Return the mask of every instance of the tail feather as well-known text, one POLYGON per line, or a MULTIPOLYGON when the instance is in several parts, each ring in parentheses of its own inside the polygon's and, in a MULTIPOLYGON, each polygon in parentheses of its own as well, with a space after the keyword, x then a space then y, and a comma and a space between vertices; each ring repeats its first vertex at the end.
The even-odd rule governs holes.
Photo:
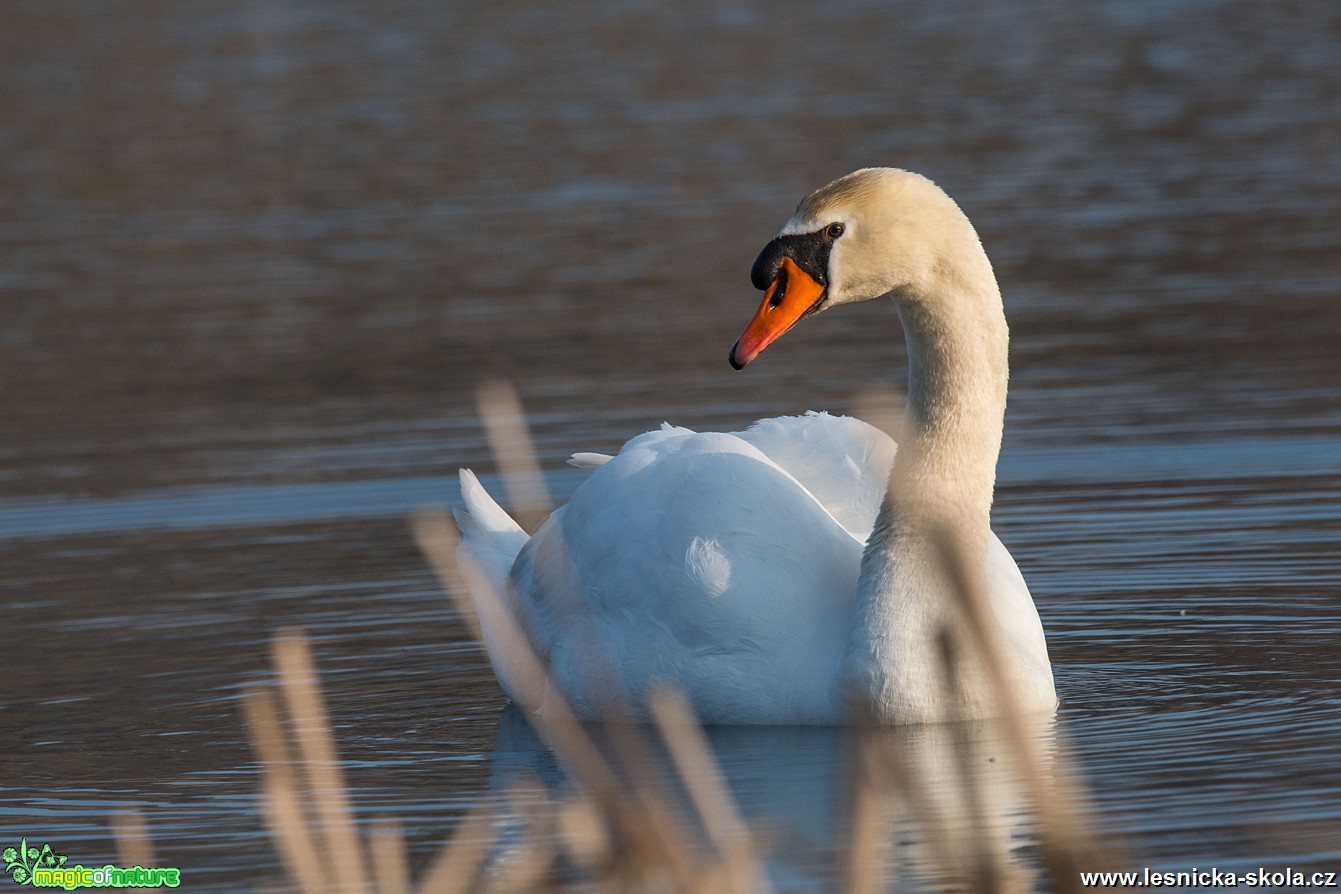
POLYGON ((458 563, 469 587, 490 659, 500 684, 512 699, 529 708, 533 699, 527 693, 539 692, 538 685, 503 647, 504 639, 497 630, 499 609, 510 614, 521 630, 527 630, 526 619, 517 616, 517 602, 510 583, 511 569, 529 536, 498 504, 480 483, 472 471, 462 468, 460 478, 463 506, 453 507, 453 514, 462 535, 458 553, 458 563))
POLYGON ((509 574, 517 556, 529 537, 525 532, 498 504, 485 489, 471 470, 463 469, 459 472, 463 506, 453 508, 453 515, 462 534, 461 550, 467 553, 472 563, 488 578, 488 582, 498 594, 506 593, 509 574))

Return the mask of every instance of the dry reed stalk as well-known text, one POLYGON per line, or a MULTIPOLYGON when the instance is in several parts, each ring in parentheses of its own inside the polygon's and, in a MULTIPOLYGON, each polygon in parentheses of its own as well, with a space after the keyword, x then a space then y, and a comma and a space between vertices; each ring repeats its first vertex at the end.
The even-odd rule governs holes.
POLYGON ((840 870, 846 894, 876 894, 887 889, 889 880, 881 870, 888 831, 888 799, 879 796, 892 794, 893 788, 882 776, 879 757, 868 728, 861 728, 851 746, 855 753, 855 768, 848 781, 849 818, 850 822, 846 852, 840 870))
POLYGON ((527 695, 524 700, 534 705, 543 705, 543 722, 537 724, 537 729, 568 771, 590 790, 599 803, 608 804, 618 800, 619 781, 548 676, 546 669, 508 609, 501 594, 475 591, 473 600, 457 570, 457 562, 469 563, 469 559, 458 552, 459 539, 454 524, 443 512, 424 512, 413 518, 413 529, 420 547, 464 616, 478 617, 496 631, 502 648, 523 665, 526 679, 540 680, 539 691, 527 695))
POLYGON ((524 819, 524 829, 520 841, 497 860, 490 868, 485 889, 492 894, 536 890, 559 857, 558 806, 539 782, 514 783, 509 789, 506 796, 509 812, 524 819))
POLYGON ((896 443, 900 443, 906 406, 897 399, 895 394, 888 386, 872 383, 857 391, 852 401, 858 418, 892 438, 896 443))
POLYGON ((743 891, 771 891, 763 875, 751 833, 732 798, 708 741, 687 700, 679 690, 664 688, 653 694, 650 703, 651 715, 699 819, 718 855, 727 889, 743 891))
MULTIPOLYGON (((414 529, 421 547, 449 591, 462 604, 463 613, 478 613, 482 623, 489 625, 499 644, 522 668, 522 677, 537 682, 538 691, 523 697, 524 702, 544 707, 529 716, 543 739, 572 777, 586 790, 610 822, 618 844, 628 849, 632 858, 663 866, 683 889, 694 877, 693 861, 687 857, 694 852, 668 806, 670 801, 655 793, 652 773, 639 774, 643 784, 631 787, 624 786, 555 685, 521 629, 504 604, 505 595, 476 589, 472 608, 455 563, 469 563, 469 558, 457 551, 458 539, 454 526, 443 513, 423 513, 414 519, 414 529)), ((648 768, 647 752, 630 723, 611 717, 603 725, 626 766, 648 768)))
MULTIPOLYGON (((932 533, 931 542, 968 633, 968 642, 963 644, 985 666, 1000 716, 992 720, 1005 732, 1019 778, 1030 797, 1041 833, 1040 848, 1055 891, 1078 892, 1080 868, 1095 868, 1106 852, 1111 858, 1112 850, 1099 845, 1089 822, 1088 797, 1068 753, 1059 740, 1050 773, 1045 773, 1038 745, 1026 728, 1016 694, 1006 682, 1004 650, 1001 632, 988 601, 984 571, 967 558, 966 545, 951 525, 938 525, 932 533)), ((987 849, 986 811, 976 774, 971 772, 964 743, 954 749, 970 821, 976 831, 973 888, 982 891, 996 890, 1005 885, 1004 853, 987 849)), ((901 416, 886 390, 874 385, 857 396, 863 418, 883 431, 897 432, 901 416)), ((916 794, 916 780, 901 772, 899 755, 885 765, 894 769, 895 786, 914 798, 914 809, 939 830, 931 836, 943 852, 950 839, 949 828, 937 819, 935 803, 916 794)), ((957 671, 964 658, 952 633, 942 629, 938 646, 947 699, 954 703, 964 682, 957 671)), ((889 486, 892 497, 897 498, 900 477, 892 474, 889 486)))
MULTIPOLYGON (((990 894, 1002 891, 1006 875, 1005 856, 1001 847, 995 847, 988 820, 987 799, 974 766, 968 742, 961 738, 953 738, 949 747, 954 763, 963 805, 960 820, 966 822, 968 833, 955 835, 948 843, 967 845, 957 849, 956 860, 946 868, 963 877, 972 890, 990 894)), ((959 671, 961 659, 952 630, 943 627, 938 638, 940 670, 948 703, 957 703, 963 684, 959 671)))
MULTIPOLYGON (((915 820, 939 870, 942 882, 963 881, 962 836, 958 831, 957 805, 944 803, 932 792, 915 756, 916 743, 908 741, 909 736, 926 731, 918 728, 888 728, 866 722, 858 730, 859 767, 864 768, 864 778, 868 781, 876 806, 870 809, 875 829, 887 835, 891 827, 890 811, 899 806, 915 820)), ((884 855, 884 842, 877 840, 874 846, 867 842, 864 850, 874 862, 862 871, 876 890, 882 890, 880 858, 884 855)), ((969 776, 968 786, 976 784, 976 776, 969 776)))
MULTIPOLYGON (((469 556, 461 553, 455 530, 444 516, 429 514, 415 520, 415 530, 420 543, 449 592, 456 598, 463 614, 488 627, 502 649, 523 668, 519 676, 538 691, 523 694, 522 703, 543 708, 532 715, 536 727, 570 773, 585 786, 609 824, 619 845, 628 850, 632 862, 660 866, 682 891, 697 887, 707 875, 721 874, 724 862, 703 868, 675 810, 673 799, 660 789, 654 761, 641 729, 628 722, 629 713, 612 692, 603 728, 619 762, 639 783, 621 787, 614 766, 604 759, 549 676, 544 663, 533 650, 525 632, 509 610, 510 594, 477 587, 472 600, 468 597, 456 563, 469 563, 469 556)), ((495 383, 479 390, 479 405, 514 511, 548 511, 548 500, 524 418, 513 390, 495 383)), ((703 812, 710 799, 704 778, 684 776, 684 784, 703 812)), ((743 821, 705 816, 705 828, 715 829, 743 827, 743 821)), ((667 747, 694 748, 683 735, 672 734, 667 747)), ((741 861, 738 843, 721 851, 723 861, 728 854, 734 863, 741 861)), ((749 873, 732 867, 730 877, 750 878, 749 873)), ((680 719, 674 707, 666 708, 666 718, 680 719)), ((471 574, 473 581, 486 582, 484 575, 471 574)), ((696 755, 706 752, 706 742, 696 755)))
MULTIPOLYGON (((520 678, 532 684, 537 691, 523 695, 523 704, 544 707, 533 716, 539 732, 571 773, 584 783, 635 852, 651 850, 646 856, 664 863, 681 883, 688 883, 693 869, 683 855, 692 852, 669 808, 670 800, 651 791, 650 783, 623 790, 612 767, 605 761, 548 675, 548 670, 509 608, 510 594, 477 589, 472 600, 463 586, 456 564, 470 559, 459 551, 455 528, 442 516, 417 518, 414 528, 423 549, 464 615, 476 617, 479 624, 497 632, 502 647, 524 667, 520 678)), ((522 527, 533 529, 552 508, 529 430, 514 389, 506 383, 492 382, 477 390, 477 401, 515 517, 532 516, 522 527)), ((627 723, 628 712, 615 693, 609 693, 605 730, 625 766, 646 769, 651 767, 647 749, 637 732, 627 723)), ((643 773, 642 779, 653 780, 653 773, 643 773)), ((477 574, 472 577, 484 583, 484 576, 477 574)))
POLYGON ((319 894, 332 888, 327 874, 329 865, 324 862, 302 805, 297 777, 293 769, 274 696, 268 691, 257 689, 245 694, 242 702, 245 718, 263 770, 263 811, 272 837, 287 868, 305 894, 319 894))
POLYGON ((294 882, 304 894, 329 894, 343 890, 352 894, 464 894, 472 892, 494 838, 492 813, 482 808, 473 811, 435 859, 418 889, 410 881, 403 838, 395 826, 383 820, 375 824, 371 843, 373 878, 361 873, 364 843, 358 834, 308 646, 300 632, 288 631, 275 637, 274 659, 289 716, 286 720, 297 741, 297 754, 289 746, 277 698, 268 690, 256 689, 243 696, 243 711, 263 770, 264 810, 271 835, 294 882), (350 866, 358 867, 353 876, 338 876, 350 866), (350 851, 341 857, 335 849, 350 851))
POLYGON ((493 810, 481 806, 472 809, 456 832, 443 846, 422 880, 418 890, 420 894, 467 894, 472 891, 495 838, 493 810))
POLYGON ((1068 894, 1081 892, 1079 871, 1097 867, 1105 850, 1093 837, 1083 786, 1059 742, 1050 773, 1045 773, 1035 741, 1028 733, 1014 692, 1007 683, 1000 630, 988 604, 982 572, 966 562, 962 545, 953 535, 942 535, 935 540, 973 642, 987 668, 1001 712, 1000 719, 1015 757, 1019 777, 1029 793, 1040 828, 1040 849, 1055 891, 1068 894))
POLYGON ((613 862, 614 846, 607 825, 590 798, 580 791, 572 794, 557 805, 556 822, 558 835, 565 844, 565 856, 580 870, 594 872, 598 866, 613 862))
POLYGON ((274 640, 272 654, 280 675, 281 687, 293 724, 308 790, 313 796, 321 844, 334 876, 342 886, 354 891, 362 891, 368 888, 367 873, 341 766, 336 753, 329 720, 319 691, 310 647, 306 638, 292 631, 284 631, 274 640))
MULTIPOLYGON (((470 593, 457 566, 470 560, 462 554, 455 525, 442 511, 420 513, 411 521, 417 542, 463 617, 471 624, 478 641, 483 642, 482 626, 497 631, 501 648, 518 659, 525 681, 533 681, 537 691, 523 694, 523 702, 544 708, 545 722, 537 727, 568 770, 584 783, 603 804, 617 801, 618 781, 549 677, 546 669, 508 607, 509 596, 486 587, 470 593)), ((477 390, 477 403, 516 518, 526 513, 547 513, 551 505, 528 429, 515 390, 505 382, 488 382, 477 390)), ((475 578, 483 582, 486 578, 478 573, 475 578)))
POLYGON ((481 385, 476 392, 477 404, 496 463, 503 478, 504 486, 514 517, 525 531, 533 532, 552 509, 552 503, 519 399, 514 388, 507 382, 495 380, 481 385))
POLYGON ((138 866, 151 867, 158 865, 152 845, 152 840, 144 814, 138 808, 130 807, 117 812, 113 817, 113 832, 120 866, 128 867, 138 866))
POLYGON ((370 838, 370 849, 374 888, 380 894, 412 894, 413 889, 406 857, 406 846, 399 826, 392 821, 383 819, 374 822, 370 838))

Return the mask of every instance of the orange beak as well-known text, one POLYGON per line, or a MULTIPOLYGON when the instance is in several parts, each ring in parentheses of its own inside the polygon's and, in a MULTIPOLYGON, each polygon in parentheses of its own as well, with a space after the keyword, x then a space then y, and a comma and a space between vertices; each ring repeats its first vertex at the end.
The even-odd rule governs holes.
POLYGON ((741 370, 768 346, 801 319, 817 309, 825 293, 825 286, 817 282, 789 257, 783 257, 778 275, 767 289, 759 309, 731 350, 729 360, 734 369, 741 370))

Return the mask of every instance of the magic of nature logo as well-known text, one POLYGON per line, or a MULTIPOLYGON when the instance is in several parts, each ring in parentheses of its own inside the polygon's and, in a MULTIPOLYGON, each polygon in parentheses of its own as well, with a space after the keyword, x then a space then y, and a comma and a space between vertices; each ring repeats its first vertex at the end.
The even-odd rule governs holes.
POLYGON ((59 888, 65 890, 74 890, 80 888, 137 888, 178 887, 180 883, 180 870, 176 868, 119 867, 111 864, 95 867, 85 867, 81 864, 69 866, 67 855, 56 852, 49 842, 38 847, 23 838, 17 847, 5 847, 2 854, 6 872, 14 882, 41 888, 59 888))

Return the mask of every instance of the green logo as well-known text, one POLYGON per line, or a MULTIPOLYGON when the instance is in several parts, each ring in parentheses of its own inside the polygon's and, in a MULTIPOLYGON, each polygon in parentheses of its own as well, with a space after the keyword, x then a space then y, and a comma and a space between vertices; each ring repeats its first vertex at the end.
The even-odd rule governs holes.
POLYGON ((9 847, 4 849, 2 855, 6 865, 4 870, 9 873, 14 881, 21 884, 32 883, 34 878, 34 872, 37 868, 54 869, 63 867, 68 858, 64 855, 56 853, 48 842, 39 847, 30 847, 25 837, 17 848, 9 847))
POLYGON ((48 842, 40 847, 31 846, 25 837, 17 847, 6 847, 1 855, 5 863, 5 872, 9 873, 14 882, 42 888, 60 888, 68 891, 80 888, 136 888, 177 887, 180 883, 180 870, 176 868, 119 867, 109 864, 99 867, 67 866, 68 857, 55 851, 48 842))

